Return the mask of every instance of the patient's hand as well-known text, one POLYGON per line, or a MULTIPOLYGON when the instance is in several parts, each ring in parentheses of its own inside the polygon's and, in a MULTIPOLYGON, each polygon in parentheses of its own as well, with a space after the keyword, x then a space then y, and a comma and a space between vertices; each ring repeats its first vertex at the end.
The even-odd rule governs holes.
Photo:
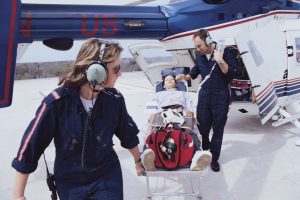
POLYGON ((187 111, 186 113, 186 117, 189 117, 194 118, 194 113, 190 111, 187 111))

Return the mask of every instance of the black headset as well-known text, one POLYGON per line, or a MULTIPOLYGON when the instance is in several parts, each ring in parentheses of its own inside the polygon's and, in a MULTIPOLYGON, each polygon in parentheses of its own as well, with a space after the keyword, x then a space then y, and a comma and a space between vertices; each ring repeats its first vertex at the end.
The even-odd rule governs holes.
POLYGON ((101 43, 100 50, 99 60, 98 61, 94 61, 87 66, 86 75, 88 81, 94 85, 103 83, 107 78, 107 67, 103 60, 105 52, 104 52, 106 45, 106 44, 101 43))

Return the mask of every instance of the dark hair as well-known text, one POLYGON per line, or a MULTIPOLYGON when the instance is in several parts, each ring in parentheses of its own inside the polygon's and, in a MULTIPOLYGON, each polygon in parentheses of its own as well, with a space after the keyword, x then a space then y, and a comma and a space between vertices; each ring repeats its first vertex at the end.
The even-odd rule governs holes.
POLYGON ((198 31, 194 33, 193 38, 194 40, 197 36, 198 37, 202 40, 205 41, 206 39, 209 35, 208 31, 205 29, 202 29, 198 30, 198 31))
POLYGON ((164 84, 166 77, 170 76, 173 77, 173 78, 175 82, 175 89, 177 84, 176 80, 175 76, 174 76, 170 74, 171 75, 167 75, 163 77, 162 86, 164 89, 165 82, 164 84))

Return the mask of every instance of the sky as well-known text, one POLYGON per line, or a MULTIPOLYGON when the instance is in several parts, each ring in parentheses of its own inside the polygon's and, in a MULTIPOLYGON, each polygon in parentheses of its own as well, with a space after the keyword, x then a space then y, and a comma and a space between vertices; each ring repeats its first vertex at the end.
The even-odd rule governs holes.
MULTIPOLYGON (((34 42, 30 44, 23 55, 20 60, 17 61, 18 63, 37 62, 64 61, 65 60, 74 60, 78 51, 80 47, 84 41, 75 41, 73 48, 67 51, 59 51, 51 49, 43 45, 42 42, 34 42)), ((135 2, 135 0, 76 0, 50 0, 52 1, 46 0, 22 0, 22 3, 52 4, 81 4, 88 5, 86 4, 99 5, 124 5, 131 2, 135 2)), ((118 40, 124 49, 122 55, 123 58, 132 57, 132 56, 128 49, 128 46, 139 43, 146 42, 153 42, 156 40, 134 40, 118 40)), ((155 6, 156 5, 163 5, 167 4, 170 0, 157 0, 143 5, 155 6)))

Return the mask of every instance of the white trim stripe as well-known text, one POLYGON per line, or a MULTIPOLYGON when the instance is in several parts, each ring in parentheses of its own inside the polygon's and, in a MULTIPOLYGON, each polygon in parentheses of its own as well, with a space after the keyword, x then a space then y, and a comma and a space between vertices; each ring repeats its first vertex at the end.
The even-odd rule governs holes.
POLYGON ((281 80, 273 82, 273 85, 272 82, 264 89, 257 95, 257 101, 258 103, 265 97, 270 94, 271 89, 279 90, 279 89, 287 87, 292 87, 299 84, 300 82, 300 77, 286 80, 281 80))
POLYGON ((18 159, 20 162, 23 158, 23 154, 25 151, 32 136, 34 132, 35 131, 38 124, 39 123, 42 116, 46 108, 46 104, 44 102, 42 106, 42 107, 36 118, 32 127, 21 149, 20 154, 18 158, 18 159))
MULTIPOLYGON (((259 108, 261 108, 264 103, 266 103, 269 99, 273 97, 274 94, 275 96, 275 92, 273 89, 272 91, 268 97, 262 102, 258 103, 259 108)), ((272 103, 277 99, 275 98, 266 106, 265 107, 261 112, 260 110, 260 114, 264 113, 264 111, 268 108, 269 108, 270 105, 272 105, 272 103)))
MULTIPOLYGON (((274 19, 276 15, 299 15, 300 13, 298 10, 275 10, 265 14, 260 14, 256 15, 241 19, 231 21, 220 24, 215 25, 206 27, 203 27, 201 28, 205 28, 209 31, 211 31, 224 28, 233 26, 249 22, 250 21, 259 20, 266 17, 269 17, 275 14, 274 19)), ((191 36, 199 29, 195 29, 195 30, 188 31, 175 34, 167 37, 161 40, 162 42, 166 42, 166 41, 180 38, 184 37, 191 36)))
POLYGON ((272 83, 273 82, 269 83, 269 85, 265 88, 258 94, 256 98, 257 98, 257 102, 259 103, 263 97, 265 97, 268 93, 269 95, 269 93, 273 88, 274 90, 274 87, 272 83))

